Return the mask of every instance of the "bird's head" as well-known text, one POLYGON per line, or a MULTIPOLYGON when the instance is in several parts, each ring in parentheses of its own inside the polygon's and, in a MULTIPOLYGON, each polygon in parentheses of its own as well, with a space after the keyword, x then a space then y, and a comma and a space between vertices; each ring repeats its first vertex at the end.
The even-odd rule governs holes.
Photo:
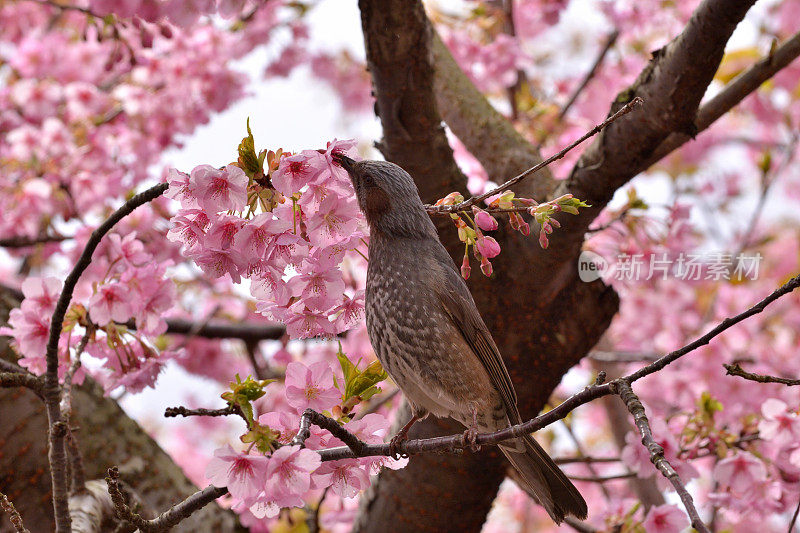
POLYGON ((348 172, 353 184, 359 205, 373 231, 377 230, 387 236, 410 237, 436 235, 436 231, 424 207, 413 179, 407 172, 397 165, 389 162, 372 160, 356 161, 338 152, 333 158, 348 172))

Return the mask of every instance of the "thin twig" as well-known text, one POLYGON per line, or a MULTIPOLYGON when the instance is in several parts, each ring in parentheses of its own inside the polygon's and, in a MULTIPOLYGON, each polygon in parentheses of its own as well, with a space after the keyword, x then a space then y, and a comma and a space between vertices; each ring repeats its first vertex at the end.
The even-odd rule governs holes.
POLYGON ((299 445, 304 446, 306 440, 310 435, 310 425, 312 424, 329 431, 335 437, 342 441, 355 455, 360 455, 365 445, 365 443, 343 427, 335 420, 319 413, 311 409, 306 409, 301 417, 300 430, 292 441, 292 445, 299 445), (307 421, 304 424, 303 420, 307 421))
POLYGON ((657 360, 661 355, 654 353, 620 352, 598 351, 592 351, 586 356, 591 360, 604 363, 623 363, 646 362, 651 362, 657 360))
POLYGON ((71 476, 70 491, 71 496, 85 490, 86 480, 85 469, 83 463, 82 454, 78 446, 74 432, 70 429, 67 439, 67 445, 70 457, 70 472, 71 476))
POLYGON ((42 235, 36 237, 18 236, 4 239, 0 239, 0 247, 9 248, 18 248, 34 246, 34 245, 47 243, 60 242, 71 239, 74 237, 59 235, 42 235))
POLYGON ((625 473, 603 476, 602 475, 592 476, 568 475, 567 477, 572 480, 578 481, 591 482, 601 483, 602 484, 608 481, 624 479, 629 479, 637 476, 636 472, 625 472, 625 473))
POLYGON ((175 349, 176 351, 185 348, 189 341, 197 335, 202 329, 208 325, 211 320, 221 308, 221 304, 217 304, 206 316, 204 319, 193 324, 191 328, 186 332, 185 337, 179 345, 175 349))
POLYGON ((81 340, 76 348, 76 352, 73 360, 64 378, 62 389, 61 409, 62 417, 68 424, 71 417, 72 411, 72 383, 75 374, 81 365, 81 356, 93 333, 92 328, 88 328, 81 340))
POLYGON ((558 114, 558 119, 562 120, 584 89, 597 73, 607 54, 616 42, 619 35, 619 29, 614 29, 607 37, 603 46, 590 69, 584 77, 579 85, 575 89, 569 99, 558 114))
POLYGON ((176 417, 181 416, 185 417, 196 416, 204 416, 215 417, 233 415, 237 415, 243 418, 247 424, 247 419, 246 419, 238 406, 231 404, 224 408, 216 409, 199 408, 191 409, 182 406, 174 407, 167 407, 165 410, 164 417, 176 417))
POLYGON ((329 486, 324 489, 315 508, 309 509, 307 513, 306 524, 310 533, 318 533, 321 529, 319 520, 321 507, 328 493, 330 486, 329 486))
POLYGON ((572 457, 554 458, 553 461, 557 464, 561 465, 562 464, 589 463, 603 463, 620 462, 622 458, 618 457, 602 457, 582 456, 580 457, 572 457))
POLYGON ((60 406, 62 389, 59 383, 58 370, 58 345, 63 326, 64 317, 68 309, 76 285, 82 274, 90 265, 93 254, 103 237, 120 221, 138 207, 147 203, 162 195, 169 188, 165 182, 151 188, 131 198, 94 230, 77 262, 66 279, 51 319, 49 336, 46 352, 47 369, 45 376, 44 393, 48 417, 49 437, 49 460, 51 475, 55 524, 57 533, 68 533, 71 529, 71 521, 68 504, 68 493, 66 465, 67 460, 64 439, 68 429, 62 418, 60 406))
MULTIPOLYGON (((611 495, 608 489, 603 483, 604 479, 599 474, 591 462, 587 462, 585 465, 591 475, 584 478, 583 480, 595 480, 601 483, 600 485, 600 489, 604 497, 607 501, 611 501, 611 495)), ((576 449, 577 453, 581 456, 585 456, 586 454, 579 440, 575 434, 570 423, 568 423, 567 419, 562 419, 561 421, 576 449)), ((573 476, 572 479, 580 480, 582 476, 573 476)))
MULTIPOLYGON (((279 323, 255 323, 251 322, 237 323, 218 321, 211 321, 205 324, 201 324, 198 329, 198 322, 180 318, 166 318, 167 333, 177 335, 188 335, 193 332, 194 336, 210 339, 228 339, 233 338, 245 341, 276 340, 281 338, 285 333, 285 327, 279 323)), ((0 290, 11 295, 18 301, 22 301, 25 295, 18 289, 0 283, 0 290)), ((127 329, 136 330, 136 322, 132 319, 124 324, 127 329)), ((0 359, 0 371, 3 367, 4 361, 0 359)))
MULTIPOLYGON (((184 319, 172 318, 167 320, 167 334, 186 335, 192 334, 198 337, 210 339, 225 339, 234 338, 248 342, 264 340, 276 340, 281 338, 285 332, 284 326, 280 324, 266 323, 262 324, 254 323, 232 323, 211 321, 197 328, 197 323, 184 319)), ((131 329, 136 329, 134 321, 124 324, 131 329)))
POLYGON ((794 512, 789 526, 787 531, 788 533, 792 533, 798 518, 798 514, 800 514, 800 501, 798 501, 798 504, 794 512))
POLYGON ((775 291, 747 310, 733 317, 726 318, 714 328, 696 340, 680 349, 672 352, 628 376, 631 382, 635 381, 660 370, 675 360, 692 351, 707 344, 715 337, 727 329, 751 316, 762 312, 772 302, 800 287, 800 276, 795 276, 775 291))
POLYGON ((437 206, 425 205, 427 212, 432 214, 447 213, 453 213, 466 210, 488 198, 509 189, 522 180, 563 157, 570 151, 583 142, 598 133, 611 123, 630 112, 644 101, 639 97, 635 97, 616 112, 565 148, 518 175, 510 179, 496 188, 479 195, 473 196, 458 204, 437 206))
POLYGON ((598 533, 600 530, 586 523, 572 517, 565 517, 564 522, 571 527, 576 531, 580 533, 598 533))
POLYGON ((144 532, 154 532, 165 531, 173 527, 196 511, 227 493, 227 488, 210 486, 193 494, 180 503, 172 507, 155 518, 151 520, 146 519, 131 510, 125 501, 125 497, 119 486, 119 472, 116 466, 108 469, 106 480, 108 491, 113 501, 117 517, 129 522, 144 532))
POLYGON ((692 527, 700 533, 711 533, 700 518, 691 496, 676 471, 665 457, 663 448, 655 441, 642 403, 632 389, 630 382, 623 379, 617 382, 618 394, 633 417, 635 425, 640 430, 642 445, 650 452, 650 459, 656 468, 673 486, 681 499, 690 518, 692 527))
POLYGON ((743 370, 737 362, 733 364, 723 364, 723 366, 726 370, 726 375, 738 376, 747 380, 763 383, 777 383, 789 386, 796 386, 800 385, 800 379, 794 379, 782 377, 767 375, 756 374, 743 370))
POLYGON ((4 493, 0 492, 0 507, 9 517, 10 521, 18 533, 31 533, 24 525, 21 517, 11 501, 7 497, 4 493))

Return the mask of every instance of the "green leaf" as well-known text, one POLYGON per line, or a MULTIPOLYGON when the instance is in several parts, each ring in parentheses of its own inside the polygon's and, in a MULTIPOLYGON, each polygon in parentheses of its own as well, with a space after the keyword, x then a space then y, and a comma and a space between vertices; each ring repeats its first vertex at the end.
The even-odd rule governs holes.
POLYGON ((247 137, 243 138, 238 148, 239 158, 239 164, 246 174, 251 178, 258 173, 263 173, 263 166, 262 168, 263 158, 261 160, 255 151, 254 138, 249 123, 249 116, 247 122, 247 137))
POLYGON ((344 381, 343 402, 347 402, 350 398, 357 398, 361 401, 368 399, 381 390, 375 384, 387 379, 388 375, 383 369, 379 362, 375 361, 371 363, 362 371, 358 370, 357 366, 352 363, 341 350, 341 344, 337 354, 343 373, 344 381))
POLYGON ((235 381, 230 383, 230 390, 221 394, 221 398, 225 400, 230 404, 239 406, 248 422, 248 426, 252 426, 254 422, 253 408, 250 402, 262 397, 265 393, 264 388, 269 384, 275 381, 274 379, 257 381, 248 376, 243 382, 238 374, 235 374, 235 381))

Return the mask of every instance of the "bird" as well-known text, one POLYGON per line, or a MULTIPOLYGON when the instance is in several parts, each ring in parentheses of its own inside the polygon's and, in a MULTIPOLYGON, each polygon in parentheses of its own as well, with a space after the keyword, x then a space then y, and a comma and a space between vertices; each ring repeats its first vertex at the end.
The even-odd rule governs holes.
MULTIPOLYGON (((498 348, 454 262, 442 244, 411 176, 399 166, 391 162, 370 160, 356 161, 342 153, 336 153, 333 158, 348 174, 355 190, 357 201, 370 229, 368 265, 365 295, 366 325, 370 341, 379 361, 403 393, 411 408, 412 418, 392 441, 392 446, 407 438, 408 429, 417 421, 429 415, 453 418, 466 426, 465 438, 474 443, 478 432, 493 432, 521 422, 515 390, 498 348)), ((560 523, 569 515, 585 520, 588 510, 582 495, 531 435, 502 442, 499 447, 518 473, 522 488, 545 509, 556 523, 560 523)))

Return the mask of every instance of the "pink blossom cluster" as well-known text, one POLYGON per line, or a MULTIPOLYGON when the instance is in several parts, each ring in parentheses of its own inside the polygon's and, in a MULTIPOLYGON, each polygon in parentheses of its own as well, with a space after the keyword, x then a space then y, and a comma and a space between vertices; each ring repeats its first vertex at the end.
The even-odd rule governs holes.
MULTIPOLYGON (((797 325, 800 321, 796 295, 789 295, 786 300, 721 335, 708 346, 696 351, 633 387, 644 401, 656 439, 665 449, 666 455, 685 482, 693 478, 710 479, 714 484, 701 487, 698 500, 702 508, 718 507, 719 520, 733 530, 744 531, 764 518, 791 511, 796 505, 800 475, 800 449, 798 445, 800 394, 794 387, 758 383, 727 375, 723 365, 739 361, 748 371, 772 375, 796 377, 797 325)), ((621 312, 610 328, 611 349, 628 354, 663 354, 686 344, 723 320, 747 308, 797 272, 798 244, 790 233, 777 232, 771 241, 762 241, 756 248, 762 256, 758 278, 744 282, 699 280, 688 281, 672 278, 615 282, 615 288, 622 294, 621 312)), ((629 207, 639 202, 635 194, 629 196, 629 204, 603 214, 597 225, 609 227, 589 240, 591 247, 609 259, 621 254, 675 258, 681 253, 707 246, 695 222, 690 220, 690 197, 681 198, 662 218, 638 214, 629 207)), ((745 171, 733 174, 710 190, 701 180, 696 192, 709 205, 726 210, 745 189, 745 171)), ((635 433, 629 433, 622 457, 627 466, 643 478, 656 474, 635 433)), ((662 490, 669 490, 662 479, 655 477, 662 490)), ((734 244, 748 235, 733 234, 734 244)))
MULTIPOLYGON (((60 222, 102 213, 147 177, 165 149, 180 145, 178 136, 188 134, 243 95, 244 78, 226 64, 264 41, 277 22, 274 5, 259 10, 252 25, 259 35, 256 40, 248 28, 237 37, 209 23, 196 24, 188 31, 160 23, 119 21, 110 26, 95 25, 84 12, 66 9, 60 17, 52 18, 59 9, 35 2, 8 2, 0 6, 0 60, 14 71, 0 89, 0 128, 4 133, 0 146, 0 209, 4 214, 0 223, 0 232, 5 236, 33 236, 60 229, 60 222)), ((145 2, 97 2, 111 7, 143 13, 145 2)), ((192 10, 195 2, 159 2, 192 10)))
POLYGON ((196 24, 201 17, 217 14, 226 19, 242 14, 246 5, 252 9, 254 2, 246 0, 106 0, 89 0, 89 9, 101 16, 112 14, 123 18, 138 17, 148 22, 155 22, 165 19, 182 28, 188 28, 196 24))
MULTIPOLYGON (((0 328, 0 335, 6 335, 12 337, 15 346, 21 356, 19 364, 38 374, 44 373, 46 366, 44 354, 49 337, 50 325, 50 319, 55 308, 61 291, 62 282, 56 278, 51 277, 43 278, 32 277, 25 280, 22 285, 22 291, 25 298, 19 308, 10 310, 8 322, 9 327, 0 328)), ((62 374, 69 364, 67 346, 71 344, 77 344, 80 338, 65 332, 59 342, 60 354, 64 354, 60 370, 62 374)))
POLYGON ((202 164, 186 174, 174 170, 170 172, 168 196, 181 202, 181 208, 172 219, 168 238, 183 245, 183 254, 194 261, 210 278, 218 278, 227 274, 235 284, 247 277, 259 313, 285 324, 292 339, 333 335, 352 328, 363 315, 363 290, 345 279, 345 273, 339 266, 348 254, 352 260, 366 247, 365 226, 347 173, 330 158, 334 152, 352 152, 354 141, 332 141, 324 151, 307 150, 294 155, 284 155, 269 178, 271 186, 265 186, 248 177, 240 167, 231 164, 221 170, 202 164))
MULTIPOLYGON (((255 426, 262 433, 273 435, 273 451, 266 453, 257 452, 252 446, 244 451, 236 451, 229 445, 217 450, 206 469, 206 476, 215 486, 227 486, 234 500, 234 509, 240 513, 243 522, 264 531, 269 531, 270 521, 262 520, 275 518, 281 508, 302 506, 317 501, 328 488, 333 498, 352 499, 369 486, 369 476, 384 466, 399 468, 406 462, 379 457, 321 462, 320 455, 313 450, 343 446, 342 442, 315 426, 311 426, 311 434, 302 447, 291 444, 299 428, 300 415, 307 407, 320 412, 341 412, 340 404, 343 398, 342 377, 335 378, 329 362, 322 360, 309 365, 296 361, 287 364, 284 384, 272 393, 272 405, 282 405, 282 409, 261 414, 255 426)), ((369 443, 381 443, 389 425, 389 419, 384 415, 372 413, 351 420, 343 419, 343 426, 363 441, 369 443)))
MULTIPOLYGON (((92 267, 82 281, 77 291, 81 301, 73 304, 67 314, 60 344, 62 348, 75 347, 82 336, 75 333, 76 326, 83 327, 88 337, 86 352, 103 363, 103 367, 92 371, 92 376, 101 381, 109 391, 119 386, 126 386, 127 390, 136 392, 155 383, 164 363, 173 353, 156 349, 152 341, 167 330, 163 314, 175 306, 176 291, 173 282, 164 278, 169 262, 156 263, 133 232, 124 237, 112 232, 98 249, 92 259, 92 267), (133 321, 134 329, 129 329, 126 324, 133 321)), ((46 367, 45 352, 50 330, 50 321, 63 284, 56 278, 29 277, 22 285, 24 299, 20 308, 12 311, 8 327, 2 332, 13 337, 15 347, 22 357, 20 364, 37 373, 42 373, 46 367)), ((69 366, 68 356, 64 361, 64 366, 69 366)), ((71 353, 64 348, 64 357, 71 353)))
POLYGON ((517 40, 512 36, 502 33, 495 36, 493 40, 487 44, 482 43, 474 39, 469 33, 461 31, 452 31, 443 35, 444 41, 460 66, 479 89, 485 92, 498 92, 516 83, 518 70, 523 68, 528 62, 527 56, 521 49, 517 40))

